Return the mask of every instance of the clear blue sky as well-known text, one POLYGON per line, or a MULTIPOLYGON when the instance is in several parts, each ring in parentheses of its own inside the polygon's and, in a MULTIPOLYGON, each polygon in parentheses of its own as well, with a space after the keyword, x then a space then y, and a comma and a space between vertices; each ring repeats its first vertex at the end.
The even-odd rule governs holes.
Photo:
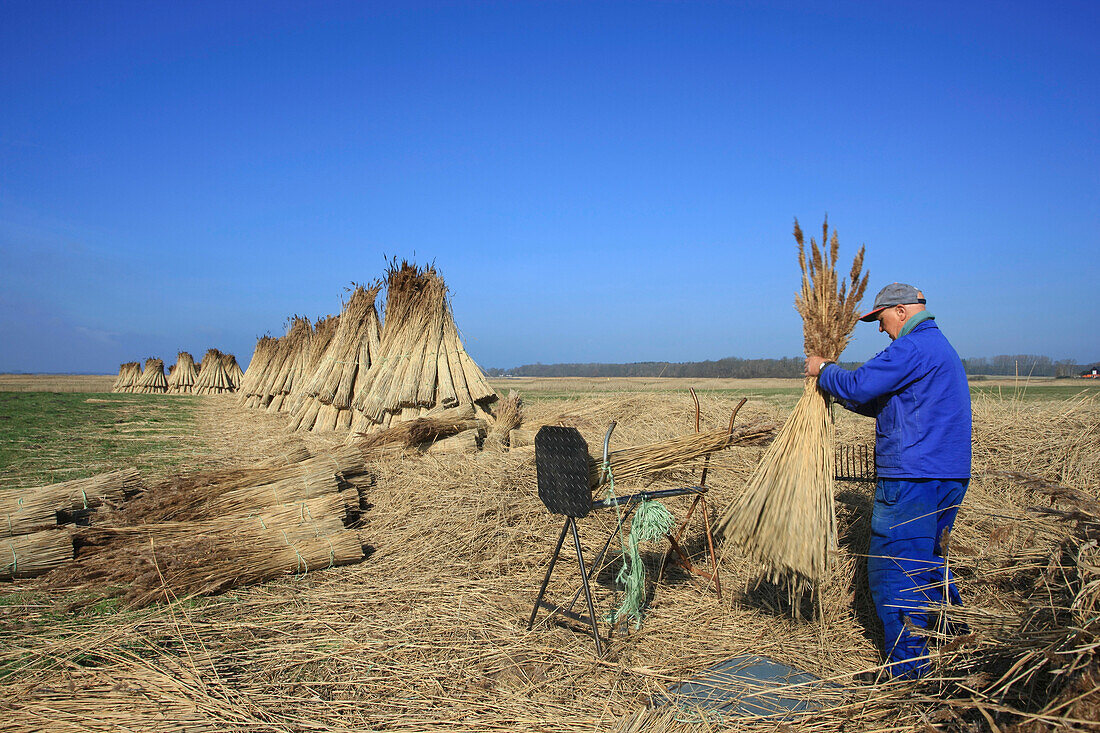
MULTIPOLYGON (((7 2, 0 3, 0 371, 115 371, 119 362, 219 347, 248 358, 258 334, 281 334, 287 315, 336 313, 344 286, 381 275, 388 255, 435 262, 451 288, 456 318, 472 354, 485 367, 536 362, 673 360, 798 355, 801 325, 791 303, 799 276, 790 229, 795 215, 813 232, 826 212, 839 230, 844 258, 866 243, 872 294, 889 281, 909 281, 924 289, 943 329, 964 357, 1034 352, 1086 362, 1100 359, 1097 298, 1100 254, 1100 2, 471 2, 375 3, 7 2)), ((845 356, 862 360, 884 347, 887 338, 864 324, 845 356)))

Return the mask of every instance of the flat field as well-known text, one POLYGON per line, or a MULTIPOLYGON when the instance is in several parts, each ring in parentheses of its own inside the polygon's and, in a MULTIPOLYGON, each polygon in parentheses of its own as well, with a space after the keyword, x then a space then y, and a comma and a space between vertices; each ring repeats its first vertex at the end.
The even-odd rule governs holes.
MULTIPOLYGON (((38 578, 0 584, 0 730, 311 731, 396 730, 684 731, 776 729, 776 722, 645 706, 662 690, 734 655, 759 654, 839 683, 797 727, 812 730, 982 729, 989 713, 1004 727, 1016 719, 1006 712, 1043 704, 1002 690, 994 703, 981 686, 995 682, 945 656, 934 681, 915 687, 909 683, 851 684, 851 674, 879 667, 880 632, 869 600, 864 569, 872 490, 866 483, 839 483, 836 506, 840 537, 830 576, 814 594, 798 595, 770 581, 733 546, 719 547, 722 592, 675 565, 653 583, 665 544, 642 546, 650 578, 645 623, 617 627, 601 660, 581 625, 554 623, 525 627, 561 523, 538 500, 532 451, 488 446, 474 455, 408 457, 378 463, 360 533, 369 555, 361 564, 300 574, 218 595, 129 610, 113 602, 88 604, 38 578), (980 691, 960 699, 960 683, 980 691)), ((1002 473, 1015 470, 1095 493, 1100 483, 1100 414, 1094 385, 983 382, 974 383, 974 478, 952 537, 951 561, 969 608, 1002 620, 1029 607, 1033 585, 1017 576, 1060 555, 1069 530, 1028 510, 1050 500, 1002 473)), ((344 435, 287 433, 287 414, 240 408, 232 396, 194 397, 63 393, 46 377, 53 389, 35 393, 33 379, 20 378, 21 392, 0 392, 0 486, 10 490, 136 464, 151 481, 183 470, 249 466, 303 443, 315 454, 344 443, 344 435)), ((576 426, 594 447, 611 420, 617 421, 613 450, 692 432, 695 412, 686 387, 698 389, 703 430, 724 426, 741 395, 749 398, 737 422, 782 422, 801 388, 801 380, 505 380, 493 380, 497 391, 517 390, 525 399, 525 428, 549 423, 576 426)), ((712 520, 737 496, 764 449, 730 448, 709 459, 708 504, 712 520)), ((613 541, 610 563, 594 576, 594 602, 601 618, 621 602, 619 541, 613 541)), ((582 548, 590 560, 614 528, 614 515, 605 511, 580 520, 582 548)), ((548 590, 554 603, 570 597, 580 585, 568 544, 548 590)), ((873 439, 872 421, 837 411, 838 442, 865 445, 873 439)), ((698 462, 616 491, 683 486, 699 481, 698 462)), ((708 564, 698 511, 684 533, 685 548, 697 565, 708 564)), ((993 658, 992 636, 976 645, 973 659, 993 658)), ((686 499, 665 502, 679 521, 687 516, 686 499)), ((1052 716, 1073 721, 1079 699, 1052 716)))

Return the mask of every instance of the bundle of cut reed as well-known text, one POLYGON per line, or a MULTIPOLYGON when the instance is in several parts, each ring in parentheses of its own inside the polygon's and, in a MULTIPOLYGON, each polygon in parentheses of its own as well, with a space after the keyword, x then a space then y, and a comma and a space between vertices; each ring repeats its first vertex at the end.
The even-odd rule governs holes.
POLYGON ((211 348, 207 351, 202 360, 193 390, 197 394, 220 394, 232 391, 232 386, 225 368, 225 361, 224 356, 219 350, 211 348))
POLYGON ((339 316, 328 316, 317 320, 313 327, 313 331, 303 361, 302 371, 295 381, 288 397, 288 402, 283 405, 282 410, 291 413, 297 419, 304 402, 308 399, 308 390, 336 333, 339 322, 339 316))
POLYGON ((197 377, 195 366, 192 356, 187 352, 180 351, 177 357, 177 361, 167 379, 168 393, 191 393, 197 377))
POLYGON ((291 430, 329 431, 350 428, 352 423, 351 396, 378 356, 381 330, 375 301, 381 288, 380 284, 376 283, 366 287, 355 285, 338 319, 330 342, 309 380, 301 400, 295 400, 296 410, 290 425, 291 430))
POLYGON ((339 522, 332 520, 289 529, 253 530, 239 532, 233 536, 201 541, 179 542, 152 552, 156 555, 146 559, 149 568, 136 576, 124 599, 126 607, 139 608, 158 601, 215 594, 230 588, 260 582, 288 574, 301 574, 362 561, 364 556, 361 540, 356 532, 344 529, 339 522))
POLYGON ((112 388, 112 392, 120 393, 131 392, 135 384, 141 377, 141 368, 139 362, 129 362, 120 365, 119 374, 114 383, 112 388))
POLYGON ((239 396, 238 403, 249 407, 260 407, 259 389, 275 351, 276 345, 276 339, 265 335, 258 339, 248 368, 238 388, 239 396))
POLYGON ((429 447, 427 452, 434 455, 475 453, 479 450, 482 434, 479 429, 474 428, 462 432, 450 437, 442 439, 434 443, 429 447))
POLYGON ((387 294, 384 325, 380 347, 382 357, 376 360, 356 389, 353 405, 358 414, 352 428, 358 433, 389 427, 392 422, 417 418, 436 406, 448 407, 492 401, 496 395, 462 345, 447 298, 447 287, 433 267, 420 268, 405 261, 398 265, 394 261, 386 274, 387 294))
MULTIPOLYGON (((736 427, 731 433, 726 429, 691 434, 643 445, 611 451, 608 456, 613 478, 617 482, 631 482, 683 463, 697 459, 730 447, 746 447, 766 444, 775 433, 775 426, 762 423, 736 427)), ((594 488, 598 486, 603 473, 602 458, 589 457, 590 485, 594 488)))
MULTIPOLYGON (((745 492, 724 514, 717 528, 727 537, 740 544, 750 556, 760 561, 773 579, 787 578, 796 584, 821 580, 827 568, 828 554, 836 546, 836 523, 834 509, 834 429, 825 394, 818 388, 816 379, 806 379, 803 395, 748 482, 745 492)), ((794 303, 803 320, 805 353, 836 360, 843 351, 859 316, 858 306, 867 285, 867 275, 862 273, 864 249, 860 247, 846 281, 838 276, 836 268, 839 245, 835 229, 830 240, 826 218, 820 247, 812 237, 809 257, 805 250, 803 234, 796 219, 794 231, 803 283, 794 303)))
POLYGON ((232 390, 237 390, 243 378, 244 374, 234 354, 225 354, 226 363, 225 366, 232 390))
POLYGON ((275 357, 272 362, 278 366, 270 370, 261 398, 261 403, 266 403, 268 411, 277 412, 282 410, 287 397, 293 390, 296 383, 303 381, 307 376, 304 372, 313 333, 312 325, 308 319, 295 315, 291 320, 286 336, 279 340, 275 357))
POLYGON ((0 538, 0 579, 25 578, 43 574, 73 559, 73 544, 70 530, 62 528, 54 528, 32 533, 0 538))
POLYGON ((516 391, 510 390, 508 396, 500 400, 493 412, 494 420, 488 436, 490 440, 499 445, 504 445, 508 444, 510 434, 512 430, 519 428, 523 421, 522 400, 516 391))
POLYGON ((252 529, 288 528, 329 519, 346 520, 348 506, 358 503, 357 493, 349 490, 262 508, 253 512, 230 515, 208 520, 155 522, 123 526, 91 526, 74 528, 73 536, 78 549, 78 558, 83 561, 104 548, 118 548, 121 543, 135 541, 160 543, 209 535, 228 534, 238 531, 252 529))
POLYGON ((164 364, 161 359, 153 358, 148 358, 145 363, 143 372, 140 378, 135 383, 132 391, 143 393, 167 393, 168 385, 164 372, 164 364))
POLYGON ((257 464, 258 468, 276 467, 296 464, 301 462, 310 458, 311 454, 308 448, 303 444, 297 444, 281 450, 278 455, 257 464))

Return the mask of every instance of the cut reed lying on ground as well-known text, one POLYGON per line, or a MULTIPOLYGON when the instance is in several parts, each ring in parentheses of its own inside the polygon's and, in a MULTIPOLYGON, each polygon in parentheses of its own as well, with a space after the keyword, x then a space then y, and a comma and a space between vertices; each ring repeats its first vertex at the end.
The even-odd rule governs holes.
MULTIPOLYGON (((741 497, 725 511, 717 529, 762 563, 771 576, 816 582, 824 577, 829 553, 835 546, 833 423, 824 393, 818 387, 815 379, 807 379, 801 398, 754 473, 741 497)), ((839 278, 836 268, 839 246, 836 230, 829 239, 827 220, 823 223, 821 248, 812 237, 810 256, 806 254, 803 235, 796 219, 794 231, 803 283, 794 303, 803 320, 805 354, 836 360, 843 351, 859 316, 858 306, 866 287, 868 275, 861 273, 865 249, 861 247, 854 260, 847 281, 839 278)))

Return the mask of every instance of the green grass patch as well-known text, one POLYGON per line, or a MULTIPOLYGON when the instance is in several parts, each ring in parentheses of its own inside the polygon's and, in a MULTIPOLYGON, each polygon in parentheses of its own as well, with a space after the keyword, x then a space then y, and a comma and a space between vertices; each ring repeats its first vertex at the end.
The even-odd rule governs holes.
POLYGON ((85 477, 131 465, 145 472, 158 472, 176 465, 192 452, 195 433, 193 410, 198 397, 100 393, 0 392, 0 487, 38 485, 85 477))
POLYGON ((1076 398, 1100 396, 1100 384, 1093 383, 1093 380, 1077 380, 1066 382, 1054 382, 1026 383, 1022 381, 1013 385, 987 385, 980 383, 971 383, 970 388, 972 396, 985 395, 1005 399, 1017 399, 1028 401, 1067 400, 1076 398))

